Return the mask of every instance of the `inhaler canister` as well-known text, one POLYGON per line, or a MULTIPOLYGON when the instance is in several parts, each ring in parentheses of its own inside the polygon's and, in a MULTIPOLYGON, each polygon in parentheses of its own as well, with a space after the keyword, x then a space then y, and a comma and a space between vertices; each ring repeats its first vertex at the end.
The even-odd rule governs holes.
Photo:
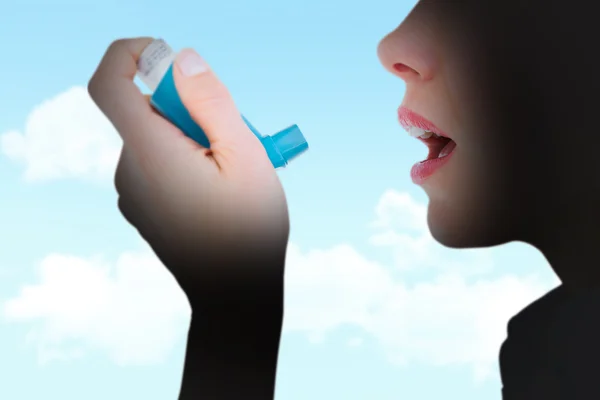
MULTIPOLYGON (((209 148, 210 144, 202 128, 195 123, 180 99, 175 86, 172 69, 176 54, 164 40, 158 38, 148 45, 143 51, 138 62, 138 75, 141 80, 153 93, 150 100, 151 105, 164 117, 179 128, 189 137, 204 147, 209 148)), ((295 124, 271 136, 262 136, 243 115, 241 116, 248 127, 261 141, 272 163, 275 168, 285 167, 291 160, 304 152, 308 149, 308 144, 298 126, 295 124)))

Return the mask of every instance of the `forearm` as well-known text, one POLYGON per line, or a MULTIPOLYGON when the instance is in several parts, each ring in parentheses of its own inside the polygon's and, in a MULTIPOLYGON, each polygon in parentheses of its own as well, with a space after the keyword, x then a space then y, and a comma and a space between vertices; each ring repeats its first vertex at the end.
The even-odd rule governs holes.
POLYGON ((196 289, 187 288, 187 292, 192 308, 192 321, 190 326, 180 399, 233 400, 245 399, 252 400, 272 400, 274 396, 278 354, 283 316, 283 286, 284 256, 272 252, 249 256, 238 250, 238 255, 216 263, 217 268, 228 274, 217 274, 201 280, 196 289))

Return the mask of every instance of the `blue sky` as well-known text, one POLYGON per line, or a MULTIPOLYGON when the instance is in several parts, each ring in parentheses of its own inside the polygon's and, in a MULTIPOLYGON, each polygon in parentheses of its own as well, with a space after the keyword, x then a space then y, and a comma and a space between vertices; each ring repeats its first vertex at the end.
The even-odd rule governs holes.
POLYGON ((402 99, 405 84, 382 69, 376 55, 377 42, 404 19, 415 1, 322 2, 315 0, 276 2, 271 0, 202 2, 110 1, 15 2, 0 9, 0 41, 4 55, 0 70, 0 234, 0 372, 0 398, 13 400, 47 398, 79 399, 176 399, 190 311, 182 292, 119 214, 111 181, 120 142, 115 132, 91 103, 84 88, 107 45, 116 38, 147 35, 164 38, 173 48, 193 47, 207 59, 232 92, 240 109, 262 133, 271 133, 296 122, 307 136, 312 149, 280 173, 288 197, 292 226, 286 281, 286 312, 277 386, 277 400, 372 400, 453 398, 487 400, 501 399, 496 357, 509 317, 557 283, 544 258, 531 247, 516 243, 492 249, 462 251, 445 249, 433 241, 425 228, 426 195, 409 180, 409 167, 427 151, 403 131, 396 122, 395 111, 402 99))

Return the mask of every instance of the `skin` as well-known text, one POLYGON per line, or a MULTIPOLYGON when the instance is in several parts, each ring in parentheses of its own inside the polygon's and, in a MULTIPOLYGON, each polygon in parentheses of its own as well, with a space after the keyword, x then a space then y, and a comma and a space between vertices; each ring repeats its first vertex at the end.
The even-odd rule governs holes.
POLYGON ((189 54, 197 54, 192 50, 183 50, 175 64, 174 77, 181 99, 196 122, 202 126, 211 144, 210 151, 201 147, 153 110, 148 99, 133 82, 137 61, 143 49, 151 42, 151 37, 116 41, 111 44, 88 86, 92 99, 111 121, 123 140, 123 147, 115 178, 115 184, 119 197, 118 205, 125 218, 139 231, 183 286, 194 277, 191 271, 176 269, 176 257, 194 260, 212 255, 233 242, 247 248, 254 246, 259 250, 271 245, 285 249, 289 231, 289 222, 285 197, 281 184, 260 142, 244 123, 228 91, 211 69, 192 77, 186 77, 181 73, 180 60, 189 54), (261 239, 257 232, 265 235, 261 239))
POLYGON ((123 140, 123 147, 114 182, 120 199, 118 205, 125 218, 137 229, 178 282, 190 302, 192 313, 180 399, 233 399, 244 398, 267 399, 273 397, 279 341, 283 316, 283 273, 289 230, 288 212, 283 189, 261 143, 245 124, 228 91, 206 64, 203 71, 188 77, 183 72, 189 56, 197 55, 191 50, 182 51, 175 62, 174 78, 181 100, 197 123, 202 126, 211 144, 210 151, 201 147, 156 113, 134 83, 137 59, 152 38, 117 40, 109 48, 89 83, 89 92, 93 100, 113 124, 123 140))
MULTIPOLYGON (((520 240, 539 248, 569 291, 599 285, 597 230, 599 221, 600 183, 597 174, 597 154, 600 144, 596 119, 600 86, 596 64, 589 55, 596 46, 595 14, 589 2, 574 0, 567 8, 557 0, 447 1, 421 0, 402 24, 383 39, 377 51, 384 67, 407 83, 404 104, 446 131, 458 144, 452 159, 422 185, 429 197, 428 223, 434 237, 444 245, 460 248, 492 246, 520 240)), ((281 185, 261 145, 244 124, 226 88, 210 69, 193 77, 185 77, 180 66, 185 50, 175 63, 174 76, 180 97, 194 119, 203 127, 211 143, 211 151, 204 150, 155 113, 133 83, 137 58, 151 38, 120 40, 111 45, 89 84, 90 95, 120 133, 124 146, 115 181, 122 215, 140 232, 181 285, 193 309, 181 398, 266 399, 273 397, 283 306, 283 273, 289 226, 286 201, 281 185)))
POLYGON ((598 194, 597 157, 591 154, 598 148, 597 124, 594 120, 598 104, 599 81, 589 53, 595 45, 592 21, 586 21, 586 2, 578 1, 568 8, 558 1, 494 1, 486 2, 466 0, 455 2, 425 0, 419 2, 401 25, 380 42, 378 54, 384 67, 406 83, 406 93, 402 104, 425 117, 442 129, 457 143, 455 153, 446 165, 421 185, 429 197, 428 224, 433 235, 441 244, 458 248, 493 246, 513 241, 524 241, 538 248, 546 257, 565 286, 575 290, 600 284, 600 275, 593 265, 597 259, 598 194))

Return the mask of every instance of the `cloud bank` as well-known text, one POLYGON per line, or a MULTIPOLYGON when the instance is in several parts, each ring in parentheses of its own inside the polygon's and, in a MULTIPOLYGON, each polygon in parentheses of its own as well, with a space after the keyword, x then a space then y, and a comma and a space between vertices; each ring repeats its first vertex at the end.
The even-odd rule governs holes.
POLYGON ((23 131, 9 131, 0 135, 0 150, 6 157, 24 166, 24 179, 28 181, 44 181, 63 178, 105 179, 113 174, 122 142, 111 124, 95 105, 84 87, 76 86, 38 105, 28 116, 23 131))
MULTIPOLYGON (((406 238, 399 245, 403 255, 414 263, 413 270, 438 262, 427 278, 412 279, 394 241, 384 243, 395 256, 396 264, 384 265, 371 259, 345 243, 330 248, 303 250, 291 243, 286 265, 286 288, 284 332, 303 332, 310 338, 323 338, 340 327, 351 325, 361 328, 365 336, 374 337, 393 363, 404 365, 414 362, 430 365, 466 365, 472 367, 476 379, 486 379, 496 368, 499 347, 504 338, 508 319, 526 305, 557 284, 534 276, 501 275, 488 277, 491 262, 482 251, 476 255, 444 248, 433 241, 425 231, 411 236, 378 222, 385 235, 406 238), (474 274, 483 259, 483 272, 474 274)), ((180 340, 184 340, 190 313, 188 301, 172 277, 149 250, 140 251, 124 254, 113 263, 97 258, 84 259, 65 254, 49 254, 38 266, 38 282, 23 287, 18 295, 4 303, 4 314, 9 320, 32 323, 30 342, 38 347, 41 362, 85 355, 86 349, 103 348, 115 362, 121 365, 160 363, 180 340)), ((400 201, 396 208, 384 203, 399 198, 410 199, 406 194, 389 191, 382 198, 377 208, 386 207, 386 216, 392 219, 407 211, 400 201)), ((374 233, 372 241, 379 243, 380 233, 374 233)), ((362 338, 355 338, 352 345, 360 345, 362 338)))
POLYGON ((185 329, 190 317, 190 308, 187 299, 171 275, 148 248, 141 251, 122 254, 115 262, 109 263, 98 257, 86 259, 64 254, 50 254, 41 261, 37 267, 38 279, 36 283, 23 286, 17 296, 5 302, 3 309, 5 318, 17 322, 27 322, 33 325, 26 341, 37 347, 40 363, 46 363, 56 358, 63 359, 84 356, 87 351, 98 349, 105 350, 113 361, 120 365, 154 364, 164 360, 178 341, 185 337, 185 329))
MULTIPOLYGON (((286 268, 285 332, 301 332, 312 338, 323 338, 342 326, 351 325, 361 328, 365 335, 376 339, 392 362, 405 365, 412 362, 434 365, 469 365, 478 379, 485 379, 496 366, 499 346, 504 338, 507 320, 526 305, 557 284, 556 280, 525 276, 491 274, 494 263, 488 250, 450 250, 436 243, 427 230, 425 205, 418 203, 407 193, 390 190, 383 194, 375 208, 370 243, 374 252, 367 256, 348 243, 324 249, 303 249, 290 244, 286 268), (375 255, 390 255, 391 262, 376 261, 375 255)), ((96 256, 86 259, 67 254, 50 254, 37 265, 38 281, 24 285, 17 294, 3 304, 2 311, 6 320, 30 324, 29 344, 37 347, 41 362, 85 356, 90 349, 102 349, 119 365, 160 363, 178 342, 184 340, 190 313, 189 304, 174 280, 148 248, 123 254, 113 262, 96 256)), ((115 167, 121 142, 111 125, 95 107, 84 88, 75 87, 38 106, 30 115, 23 131, 0 134, 0 148, 6 156, 24 166, 24 180, 35 181, 69 178, 105 179, 111 176, 115 167)), ((359 346, 364 339, 353 338, 349 345, 359 346)))
POLYGON ((535 275, 527 276, 490 274, 494 265, 488 250, 469 251, 448 249, 435 242, 426 228, 425 206, 417 203, 408 194, 389 190, 381 198, 376 208, 376 219, 373 225, 379 230, 372 235, 370 242, 382 250, 391 251, 394 262, 388 266, 375 262, 349 245, 339 245, 329 249, 301 251, 297 246, 290 246, 288 258, 286 284, 286 331, 302 331, 314 337, 322 337, 343 325, 352 325, 362 328, 366 334, 372 335, 385 350, 391 362, 403 365, 414 362, 430 365, 467 365, 471 367, 477 380, 488 378, 496 369, 499 347, 504 339, 508 320, 525 306, 556 285, 559 281, 543 279, 535 275), (411 272, 422 272, 429 271, 424 277, 415 278, 411 272))

